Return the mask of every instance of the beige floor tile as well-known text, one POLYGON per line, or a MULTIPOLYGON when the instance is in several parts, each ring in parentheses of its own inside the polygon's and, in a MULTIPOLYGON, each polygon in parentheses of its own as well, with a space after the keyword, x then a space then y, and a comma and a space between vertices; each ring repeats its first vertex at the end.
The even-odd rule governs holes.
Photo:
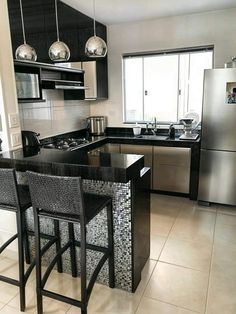
POLYGON ((151 196, 151 200, 157 202, 155 203, 160 203, 177 204, 183 204, 187 198, 182 197, 172 196, 162 194, 152 193, 151 196))
MULTIPOLYGON (((9 257, 1 257, 0 262, 0 274, 17 280, 19 279, 19 273, 18 258, 12 254, 11 254, 7 256, 9 257)), ((35 271, 33 270, 28 280, 28 282, 32 281, 35 277, 35 271)), ((28 269, 29 265, 25 264, 25 271, 28 269)))
POLYGON ((151 198, 151 212, 156 213, 164 213, 167 215, 176 217, 181 209, 182 209, 184 202, 182 198, 172 197, 169 196, 169 197, 163 195, 159 195, 157 196, 153 194, 151 198))
POLYGON ((211 212, 201 211, 193 209, 188 211, 183 211, 178 217, 171 231, 170 236, 180 238, 180 239, 207 243, 208 245, 212 244, 214 231, 216 214, 211 212))
POLYGON ((182 221, 180 220, 191 222, 195 222, 206 225, 214 225, 215 223, 216 213, 214 212, 202 210, 198 207, 200 206, 194 206, 191 208, 185 208, 180 214, 178 218, 178 220, 182 221))
POLYGON ((193 201, 186 198, 185 201, 183 208, 186 210, 191 208, 197 210, 211 212, 216 213, 218 209, 218 205, 213 204, 210 206, 205 206, 198 204, 198 202, 197 201, 193 201))
MULTIPOLYGON (((93 314, 97 313, 104 314, 134 314, 137 308, 140 301, 141 296, 116 289, 111 289, 105 286, 96 284, 94 288, 89 302, 88 311, 89 314, 93 314)), ((72 306, 67 313, 70 314, 81 314, 80 310, 77 308, 72 306)))
POLYGON ((157 261, 155 260, 149 259, 146 263, 142 271, 141 276, 141 280, 135 292, 136 295, 142 295, 152 274, 157 263, 157 261))
POLYGON ((17 261, 18 259, 18 253, 17 251, 9 250, 7 247, 1 254, 2 257, 6 257, 13 260, 17 261))
POLYGON ((158 260, 161 252, 164 246, 165 242, 167 238, 157 235, 151 235, 151 250, 150 257, 151 259, 158 260))
POLYGON ((58 271, 53 271, 50 276, 45 286, 46 289, 72 298, 80 298, 80 277, 74 278, 69 274, 63 273, 63 274, 56 272, 58 271))
POLYGON ((14 259, 6 258, 5 258, 0 261, 0 274, 5 276, 13 278, 18 280, 19 276, 19 270, 18 261, 14 259))
POLYGON ((232 225, 221 224, 217 224, 215 230, 215 240, 214 238, 215 243, 236 244, 236 226, 232 225))
POLYGON ((10 306, 7 305, 3 307, 0 311, 1 314, 20 314, 24 313, 26 314, 29 312, 24 311, 26 312, 22 312, 18 309, 16 309, 10 306))
POLYGON ((194 312, 181 308, 162 302, 152 299, 144 297, 143 297, 136 313, 139 314, 193 314, 197 312, 194 312))
MULTIPOLYGON (((36 284, 35 281, 33 281, 26 285, 26 312, 30 313, 34 313, 36 309, 36 295, 35 288, 36 284)), ((20 307, 20 302, 19 291, 16 296, 8 303, 8 305, 14 308, 19 309, 20 307)))
POLYGON ((197 270, 205 271, 209 271, 211 259, 212 246, 204 243, 200 242, 187 241, 174 238, 169 238, 166 243, 160 257, 160 261, 161 261, 173 264, 190 268, 197 270))
POLYGON ((218 212, 217 217, 216 223, 219 224, 224 224, 234 226, 236 226, 236 216, 225 214, 219 213, 218 212))
MULTIPOLYGON (((44 314, 63 314, 68 312, 68 311, 71 307, 72 306, 68 304, 63 302, 58 301, 45 297, 43 299, 43 308, 44 314)), ((37 313, 37 312, 38 311, 34 312, 37 313)))
POLYGON ((228 243, 215 243, 213 250, 212 261, 212 270, 211 268, 212 273, 216 273, 217 274, 221 273, 227 275, 227 273, 231 275, 230 276, 234 275, 235 278, 236 274, 236 245, 228 243))
POLYGON ((223 272, 215 272, 211 274, 209 286, 208 296, 207 309, 206 313, 209 314, 236 314, 236 300, 235 296, 236 286, 236 276, 235 265, 234 268, 227 269, 223 272))
POLYGON ((155 214, 151 214, 151 234, 154 235, 158 235, 163 237, 167 237, 168 236, 173 225, 175 221, 175 218, 166 216, 165 215, 155 214))
POLYGON ((208 279, 208 275, 207 273, 172 265, 159 262, 156 267, 147 287, 145 291, 145 296, 151 298, 171 304, 180 307, 194 311, 203 312, 205 307, 207 289, 208 279))
POLYGON ((7 304, 5 304, 1 302, 0 303, 0 309, 1 309, 7 304))
POLYGON ((226 214, 230 215, 234 215, 235 217, 236 213, 236 207, 234 206, 229 206, 217 205, 219 206, 218 209, 218 213, 226 214))
POLYGON ((20 289, 16 286, 9 284, 8 284, 4 282, 0 282, 0 302, 6 304, 13 298, 18 294, 19 290, 20 289))

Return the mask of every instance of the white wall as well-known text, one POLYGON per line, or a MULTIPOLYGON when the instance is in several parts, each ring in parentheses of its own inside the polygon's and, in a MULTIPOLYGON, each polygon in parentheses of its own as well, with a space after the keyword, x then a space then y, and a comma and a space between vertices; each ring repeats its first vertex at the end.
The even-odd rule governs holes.
POLYGON ((31 130, 40 133, 40 139, 56 135, 74 131, 85 128, 87 124, 86 119, 90 114, 90 107, 87 101, 64 101, 63 91, 52 90, 43 91, 43 97, 47 102, 33 103, 23 103, 19 104, 21 126, 22 130, 31 130))
POLYGON ((17 98, 16 94, 14 73, 13 60, 11 44, 9 24, 7 5, 7 0, 1 0, 0 3, 0 111, 2 126, 2 131, 0 133, 0 137, 2 138, 3 142, 2 146, 4 150, 12 148, 11 141, 11 134, 17 133, 19 134, 20 130, 20 126, 12 128, 9 127, 8 114, 18 114, 18 109, 17 98))
POLYGON ((108 126, 124 126, 122 123, 123 118, 122 113, 122 76, 121 57, 123 53, 128 53, 144 51, 149 51, 206 45, 213 44, 215 47, 215 67, 224 67, 225 61, 230 61, 230 57, 236 55, 236 40, 234 39, 236 31, 236 8, 234 9, 210 12, 205 13, 165 18, 128 24, 108 26, 108 49, 109 89, 109 100, 101 102, 91 103, 91 115, 108 115, 108 126))

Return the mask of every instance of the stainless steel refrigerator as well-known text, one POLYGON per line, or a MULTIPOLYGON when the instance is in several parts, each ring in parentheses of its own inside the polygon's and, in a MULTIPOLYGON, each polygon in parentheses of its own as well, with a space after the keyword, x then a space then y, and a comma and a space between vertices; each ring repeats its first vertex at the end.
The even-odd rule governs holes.
POLYGON ((203 106, 202 125, 201 155, 200 162, 200 175, 198 200, 201 201, 231 205, 236 205, 236 67, 229 69, 221 69, 205 70, 203 106))

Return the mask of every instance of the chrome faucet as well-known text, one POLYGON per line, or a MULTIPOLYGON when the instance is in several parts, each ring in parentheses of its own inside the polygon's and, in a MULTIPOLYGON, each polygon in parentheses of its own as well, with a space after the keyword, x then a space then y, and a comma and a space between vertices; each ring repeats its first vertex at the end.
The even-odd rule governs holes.
POLYGON ((155 119, 154 123, 148 123, 150 122, 146 123, 146 129, 144 133, 145 134, 149 134, 150 132, 154 135, 156 135, 156 130, 155 132, 156 128, 156 121, 155 119), (148 127, 150 124, 152 127, 150 130, 148 127), (153 128, 154 126, 154 130, 153 128))
POLYGON ((154 118, 154 124, 153 122, 154 129, 153 130, 156 135, 157 129, 157 120, 155 116, 154 118))

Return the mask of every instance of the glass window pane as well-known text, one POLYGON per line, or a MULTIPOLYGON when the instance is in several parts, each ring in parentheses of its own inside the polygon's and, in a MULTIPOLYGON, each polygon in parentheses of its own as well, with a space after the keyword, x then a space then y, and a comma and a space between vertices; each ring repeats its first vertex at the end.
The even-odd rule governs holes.
POLYGON ((212 51, 211 51, 209 52, 194 53, 190 54, 190 58, 189 81, 189 90, 188 111, 194 111, 198 113, 201 118, 202 109, 203 91, 203 87, 204 69, 211 69, 212 67, 212 51))
POLYGON ((155 116, 158 121, 177 121, 177 113, 178 91, 178 55, 165 55, 167 56, 159 55, 161 56, 144 57, 144 88, 145 92, 144 101, 144 120, 152 121, 155 116))
POLYGON ((189 59, 190 53, 185 53, 187 54, 180 54, 179 57, 179 97, 178 116, 178 120, 184 117, 184 116, 188 110, 188 94, 189 74, 189 59))
POLYGON ((139 58, 124 58, 124 90, 125 112, 125 121, 143 121, 143 58, 141 57, 139 58))

